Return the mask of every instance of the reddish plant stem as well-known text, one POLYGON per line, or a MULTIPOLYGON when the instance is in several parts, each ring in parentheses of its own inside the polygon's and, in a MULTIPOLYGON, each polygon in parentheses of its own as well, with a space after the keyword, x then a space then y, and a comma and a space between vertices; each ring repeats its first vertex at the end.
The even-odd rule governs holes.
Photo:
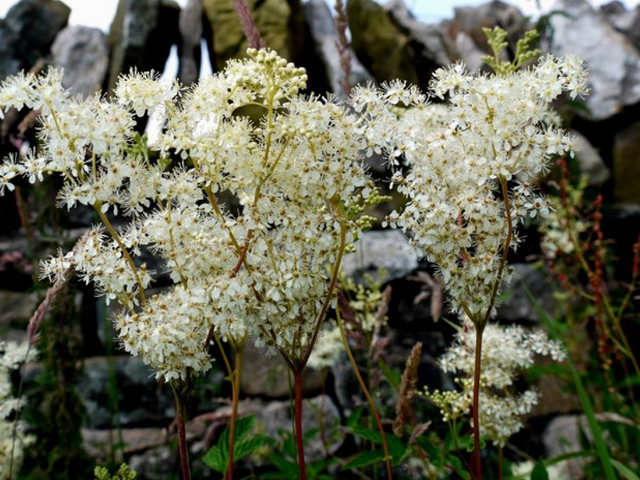
POLYGON ((339 54, 341 69, 344 75, 341 84, 345 96, 349 96, 352 88, 350 79, 351 67, 351 54, 347 37, 348 21, 343 0, 336 0, 335 7, 336 21, 338 37, 336 44, 339 54))
POLYGON ((244 0, 232 0, 232 4, 240 22, 244 33, 251 48, 260 49, 266 47, 261 37, 254 19, 247 5, 244 0))
POLYGON ((189 463, 188 450, 186 439, 185 421, 184 414, 184 410, 178 389, 172 385, 172 389, 174 396, 176 415, 176 422, 178 433, 178 448, 180 460, 182 480, 191 480, 191 475, 189 463))
POLYGON ((481 362, 481 357, 482 337, 484 328, 484 324, 475 323, 476 333, 474 374, 473 399, 472 410, 474 449, 472 455, 472 463, 474 471, 474 480, 482 480, 482 465, 480 451, 480 434, 479 411, 479 396, 480 384, 481 362))
POLYGON ((299 479, 302 480, 306 480, 306 467, 304 455, 304 448, 302 424, 302 409, 303 387, 303 369, 294 371, 295 412, 295 424, 298 460, 298 465, 300 474, 299 479))

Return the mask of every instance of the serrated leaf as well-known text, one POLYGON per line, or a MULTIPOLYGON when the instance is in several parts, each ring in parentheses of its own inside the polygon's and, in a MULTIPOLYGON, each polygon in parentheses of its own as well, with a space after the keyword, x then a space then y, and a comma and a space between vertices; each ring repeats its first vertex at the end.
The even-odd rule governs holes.
POLYGON ((366 451, 362 452, 342 467, 341 466, 341 470, 345 470, 362 468, 373 464, 383 462, 385 457, 383 450, 374 450, 372 451, 366 451))
POLYGON ((248 415, 250 416, 243 417, 237 420, 235 428, 235 437, 237 441, 241 441, 243 439, 252 431, 255 420, 255 415, 248 415))
POLYGON ((209 467, 217 472, 224 473, 226 469, 228 460, 228 456, 223 453, 221 444, 219 443, 211 447, 202 458, 203 463, 204 463, 209 467))
POLYGON ((353 434, 375 443, 381 444, 381 437, 379 431, 375 430, 368 429, 358 425, 355 425, 350 428, 353 434))
POLYGON ((255 452, 264 446, 270 445, 271 441, 268 437, 261 435, 255 436, 236 443, 234 446, 234 459, 238 460, 242 458, 255 452))

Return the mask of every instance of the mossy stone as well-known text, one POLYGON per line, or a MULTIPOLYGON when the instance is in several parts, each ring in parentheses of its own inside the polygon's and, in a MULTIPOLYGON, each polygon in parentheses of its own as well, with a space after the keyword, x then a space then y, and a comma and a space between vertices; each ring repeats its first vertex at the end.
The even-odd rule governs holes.
MULTIPOLYGON (((296 19, 295 11, 300 8, 298 0, 248 0, 247 3, 253 15, 260 33, 267 46, 275 50, 282 56, 290 60, 295 60, 296 54, 292 24, 296 19)), ((232 4, 232 0, 204 0, 203 4, 206 15, 211 27, 213 38, 212 64, 216 70, 221 70, 230 58, 242 57, 248 45, 240 23, 232 4)))
POLYGON ((410 38, 394 23, 389 14, 384 8, 372 0, 349 0, 347 7, 347 13, 352 39, 352 47, 360 61, 378 82, 388 81, 397 78, 416 84, 420 80, 416 70, 416 54, 410 38))

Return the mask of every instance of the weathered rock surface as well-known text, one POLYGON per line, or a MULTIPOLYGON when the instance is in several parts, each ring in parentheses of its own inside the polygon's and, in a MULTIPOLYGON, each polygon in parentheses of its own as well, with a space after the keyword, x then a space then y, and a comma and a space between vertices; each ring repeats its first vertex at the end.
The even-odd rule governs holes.
POLYGON ((604 184, 610 177, 610 172, 599 153, 591 144, 585 136, 576 131, 571 132, 574 139, 575 151, 576 157, 582 174, 586 175, 588 179, 588 185, 593 186, 598 186, 604 184))
MULTIPOLYGON (((338 94, 342 92, 342 83, 344 76, 341 66, 339 53, 336 44, 338 39, 335 21, 327 4, 324 0, 310 0, 303 4, 306 23, 309 27, 311 37, 314 41, 316 51, 324 66, 328 83, 334 93, 338 94)), ((352 54, 350 75, 349 79, 352 86, 361 83, 366 83, 373 79, 365 69, 354 54, 352 54)))
POLYGON ((180 8, 173 0, 120 0, 109 34, 109 42, 111 46, 111 57, 108 86, 109 90, 113 89, 120 73, 127 73, 133 66, 142 71, 151 70, 162 72, 172 45, 179 43, 180 37, 178 24, 180 8))
MULTIPOLYGON (((580 431, 584 431, 588 436, 590 433, 586 419, 583 415, 563 415, 555 418, 548 424, 543 434, 543 441, 548 458, 552 458, 560 455, 577 451, 582 448, 580 440, 580 431)), ((564 467, 562 473, 564 478, 578 479, 583 477, 583 470, 586 460, 578 458, 579 459, 571 459, 563 463, 564 467)))
MULTIPOLYGON (((299 51, 303 22, 299 0, 249 0, 247 3, 252 13, 259 31, 266 45, 275 50, 282 56, 295 62, 300 56, 299 51)), ((220 70, 230 58, 244 56, 247 44, 242 28, 232 4, 232 0, 203 0, 204 9, 213 33, 213 50, 210 54, 214 70, 220 70)))
POLYGON ((75 95, 86 97, 98 92, 102 87, 108 70, 109 58, 109 49, 106 35, 100 29, 83 26, 69 26, 58 34, 51 48, 54 63, 64 69, 63 85, 75 95))
MULTIPOLYGON (((243 394, 250 396, 256 396, 274 398, 281 398, 288 397, 291 391, 289 379, 288 367, 280 355, 267 352, 266 349, 256 347, 250 340, 245 347, 242 360, 241 387, 243 394)), ((310 369, 305 370, 304 381, 304 390, 306 394, 321 390, 324 378, 324 372, 310 369)))
POLYGON ((585 99, 592 120, 602 120, 618 113, 626 106, 640 102, 640 53, 625 35, 615 30, 609 22, 585 0, 560 0, 554 5, 554 9, 565 11, 569 15, 553 15, 550 20, 554 32, 550 49, 554 53, 559 55, 572 54, 584 59, 589 72, 591 92, 585 99))
POLYGON ((619 1, 613 1, 600 7, 600 11, 604 14, 606 18, 616 30, 628 36, 636 48, 640 49, 640 5, 632 9, 627 9, 623 3, 619 1))
POLYGON ((404 0, 391 0, 385 7, 389 13, 392 20, 404 31, 408 34, 410 39, 417 44, 415 47, 417 51, 419 59, 430 62, 435 66, 442 66, 447 65, 451 61, 446 48, 443 32, 439 25, 427 24, 417 20, 409 10, 404 0))
POLYGON ((12 291, 0 290, 0 328, 5 328, 10 326, 24 328, 28 322, 30 317, 37 307, 39 297, 37 293, 14 292, 12 291))
POLYGON ((465 32, 473 41, 477 45, 485 52, 489 52, 486 36, 483 31, 483 27, 490 27, 499 26, 507 32, 510 44, 514 45, 531 26, 527 19, 517 7, 501 1, 497 0, 476 6, 462 7, 456 7, 454 10, 454 18, 452 22, 454 30, 465 32))
POLYGON ((97 459, 107 460, 111 452, 111 446, 118 444, 122 439, 123 445, 123 453, 127 455, 142 451, 168 443, 167 429, 161 428, 138 428, 136 429, 123 429, 119 432, 116 430, 102 430, 82 429, 83 446, 90 456, 97 459))
POLYGON ((179 20, 179 26, 182 40, 180 66, 180 81, 185 85, 189 85, 198 80, 201 55, 200 54, 200 44, 203 33, 202 23, 203 21, 203 9, 201 0, 188 0, 187 4, 181 9, 179 20))
POLYGON ((385 281, 401 277, 417 268, 419 255, 418 250, 410 244, 407 238, 399 230, 383 230, 381 231, 369 231, 364 233, 355 245, 356 251, 345 255, 343 262, 343 272, 349 276, 361 276, 366 272, 375 274, 379 269, 385 269, 385 277, 381 280, 385 281))
POLYGON ((138 477, 147 480, 163 480, 171 477, 175 470, 176 464, 175 451, 165 444, 164 446, 153 448, 145 451, 139 454, 132 455, 127 462, 131 469, 137 473, 138 477))
POLYGON ((514 271, 512 280, 505 292, 510 295, 498 306, 498 318, 512 322, 523 322, 538 323, 540 319, 538 308, 552 316, 556 307, 556 302, 553 296, 553 289, 543 271, 530 264, 524 263, 512 264, 514 271), (535 300, 536 304, 531 300, 535 300))
POLYGON ((392 21, 388 12, 381 6, 372 0, 350 0, 347 4, 347 12, 350 30, 352 37, 352 47, 365 68, 371 73, 378 82, 389 81, 397 78, 417 84, 421 79, 416 67, 417 63, 417 56, 410 37, 405 33, 392 21))
POLYGON ((462 60, 470 71, 478 71, 484 66, 483 56, 490 52, 483 29, 485 27, 499 26, 507 31, 509 44, 513 47, 525 31, 532 27, 519 9, 512 5, 499 1, 491 1, 478 6, 458 7, 454 8, 454 16, 452 20, 442 22, 440 27, 443 32, 446 48, 452 58, 462 60))
POLYGON ((636 122, 624 129, 615 136, 614 145, 614 167, 613 165, 615 186, 614 193, 616 201, 623 204, 640 204, 640 122, 636 122))
POLYGON ((0 80, 23 69, 27 70, 33 66, 38 59, 46 57, 53 42, 58 32, 66 26, 70 13, 69 7, 59 0, 22 0, 9 9, 5 18, 0 20, 0 80))

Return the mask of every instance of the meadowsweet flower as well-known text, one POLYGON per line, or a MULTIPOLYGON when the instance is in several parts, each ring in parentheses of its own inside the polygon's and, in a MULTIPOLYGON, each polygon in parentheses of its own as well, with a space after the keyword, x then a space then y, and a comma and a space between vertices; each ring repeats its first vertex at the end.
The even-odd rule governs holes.
MULTIPOLYGON (((480 380, 480 417, 481 434, 499 446, 504 446, 509 437, 522 428, 522 417, 531 411, 538 401, 538 393, 532 388, 520 393, 515 390, 514 382, 521 372, 533 366, 536 356, 549 356, 555 361, 563 361, 566 355, 561 345, 548 339, 544 332, 537 330, 527 330, 519 326, 503 326, 488 324, 483 333, 482 360, 482 368, 480 380)), ((459 331, 452 345, 439 360, 440 366, 444 371, 453 375, 460 388, 459 390, 439 391, 425 391, 425 395, 439 408, 445 421, 454 420, 469 414, 472 402, 475 343, 476 330, 467 318, 459 331)))
POLYGON ((402 159, 411 167, 408 174, 396 173, 391 180, 408 199, 406 208, 389 216, 389 224, 407 231, 416 245, 424 250, 426 258, 437 265, 454 308, 477 319, 483 319, 491 306, 490 316, 496 313, 492 300, 501 288, 502 251, 508 232, 507 206, 512 222, 512 247, 518 243, 517 225, 528 218, 548 215, 550 210, 544 198, 533 191, 536 179, 547 170, 548 157, 571 150, 571 137, 548 120, 553 118, 549 103, 565 91, 573 96, 585 92, 586 75, 580 61, 574 58, 561 59, 547 55, 532 67, 501 75, 469 74, 460 63, 437 71, 431 84, 432 95, 448 100, 447 105, 432 105, 423 97, 410 93, 400 95, 397 84, 383 86, 376 96, 369 87, 357 87, 353 97, 358 110, 363 112, 363 127, 368 138, 382 146, 393 165, 402 159), (401 97, 412 101, 400 109, 395 99, 401 97), (506 200, 501 186, 506 188, 506 200))
MULTIPOLYGON (((230 61, 225 70, 181 92, 179 85, 163 83, 152 74, 134 72, 120 79, 113 98, 74 98, 62 89, 60 72, 52 69, 43 75, 25 75, 6 81, 0 89, 0 108, 25 105, 42 108, 40 136, 43 149, 4 162, 0 168, 0 190, 11 189, 14 177, 24 176, 33 182, 48 174, 59 174, 63 182, 57 199, 66 209, 85 204, 94 208, 105 225, 93 228, 75 249, 43 263, 43 276, 54 280, 72 264, 82 280, 94 283, 99 294, 125 307, 114 322, 124 348, 153 367, 159 379, 182 381, 209 368, 206 341, 212 330, 239 345, 250 335, 280 352, 291 362, 304 367, 335 294, 333 287, 342 253, 368 223, 361 211, 380 199, 359 158, 366 145, 354 113, 342 104, 299 94, 306 85, 306 73, 269 50, 249 50, 247 59, 230 61), (160 157, 151 154, 146 138, 135 133, 136 117, 161 115, 152 142, 160 157), (155 279, 166 274, 174 284, 149 299, 145 292, 155 279), (216 193, 227 191, 239 202, 240 211, 232 213, 218 203, 216 193), (139 258, 148 251, 160 258, 162 271, 151 272, 139 258), (108 213, 123 215, 128 221, 122 228, 112 226, 108 213)), ((400 90, 396 101, 410 101, 400 90)))

